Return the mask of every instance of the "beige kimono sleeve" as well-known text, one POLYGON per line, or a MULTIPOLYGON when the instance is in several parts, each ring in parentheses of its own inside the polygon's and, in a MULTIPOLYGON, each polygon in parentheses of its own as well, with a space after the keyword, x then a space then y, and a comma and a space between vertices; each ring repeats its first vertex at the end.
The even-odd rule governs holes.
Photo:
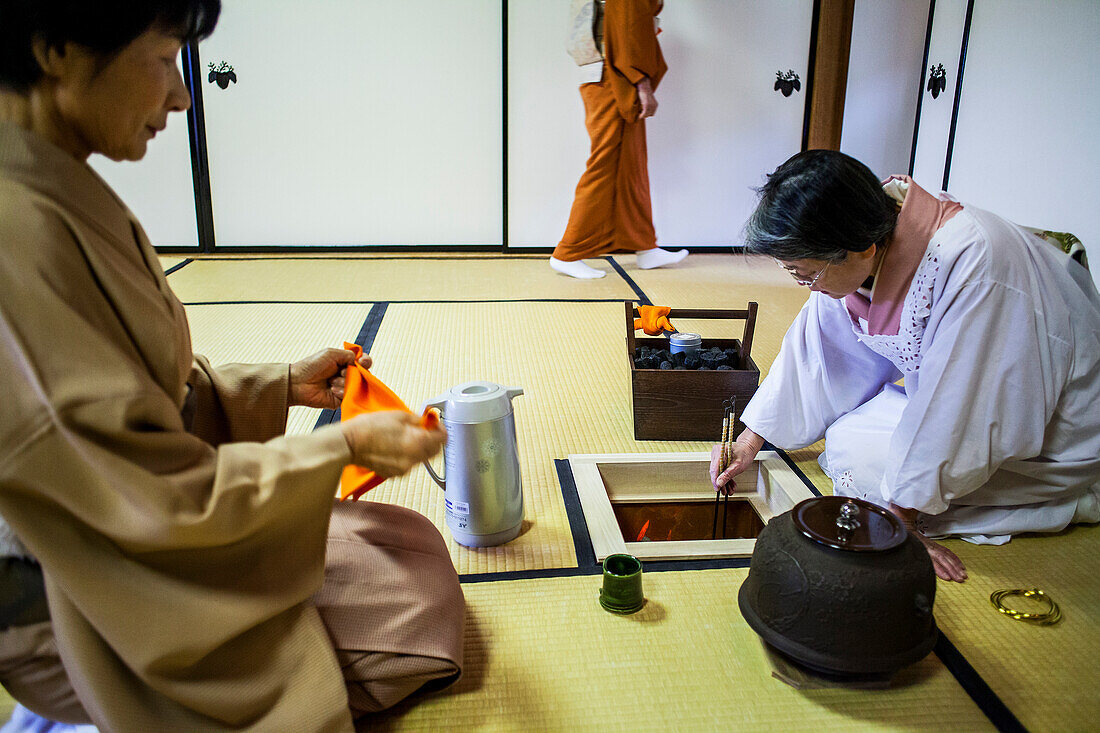
POLYGON ((228 442, 262 442, 281 435, 285 431, 288 405, 289 369, 288 364, 228 364, 214 368, 204 356, 196 355, 187 381, 191 390, 184 414, 190 413, 188 431, 215 446, 228 442))

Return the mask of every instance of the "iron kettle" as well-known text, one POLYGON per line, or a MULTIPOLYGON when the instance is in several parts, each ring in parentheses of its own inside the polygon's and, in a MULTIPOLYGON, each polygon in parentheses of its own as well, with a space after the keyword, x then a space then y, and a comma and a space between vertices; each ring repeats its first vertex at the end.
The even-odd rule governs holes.
POLYGON ((485 547, 499 545, 514 539, 520 533, 524 514, 522 490, 512 399, 524 393, 521 387, 505 387, 488 381, 471 381, 453 387, 424 405, 438 409, 448 436, 443 450, 445 471, 442 478, 425 462, 429 474, 444 491, 446 522, 456 542, 469 547, 485 547))

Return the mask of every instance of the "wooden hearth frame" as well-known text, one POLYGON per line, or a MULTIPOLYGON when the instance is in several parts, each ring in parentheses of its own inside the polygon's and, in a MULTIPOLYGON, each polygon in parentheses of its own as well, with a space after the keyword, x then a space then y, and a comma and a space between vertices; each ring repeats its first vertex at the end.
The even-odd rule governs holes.
MULTIPOLYGON (((709 453, 680 452, 675 453, 617 454, 585 454, 568 456, 569 461, 597 561, 617 552, 631 554, 643 560, 687 560, 750 557, 755 546, 755 539, 735 539, 627 542, 623 539, 611 503, 678 501, 704 498, 713 502, 714 492, 710 485, 708 470, 710 459, 709 453), (622 482, 630 482, 633 486, 623 487, 622 482)), ((790 509, 797 503, 814 495, 777 453, 761 450, 753 466, 737 478, 737 489, 730 497, 730 501, 747 501, 765 524, 774 516, 790 509)))

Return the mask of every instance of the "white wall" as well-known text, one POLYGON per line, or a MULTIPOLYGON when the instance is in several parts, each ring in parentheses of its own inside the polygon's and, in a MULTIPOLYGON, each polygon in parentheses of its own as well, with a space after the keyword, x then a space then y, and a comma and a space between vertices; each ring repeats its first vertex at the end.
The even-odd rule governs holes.
POLYGON ((841 150, 865 163, 881 178, 908 171, 928 16, 929 0, 856 0, 853 25, 841 144, 841 150))
POLYGON ((295 0, 235 0, 225 3, 216 32, 200 46, 202 63, 225 61, 233 66, 239 81, 224 90, 203 81, 215 233, 218 247, 241 245, 499 245, 503 226, 502 49, 500 0, 327 0, 310 4, 295 0))
POLYGON ((970 33, 948 189, 960 199, 995 212, 1020 224, 1077 234, 1091 257, 1091 271, 1100 288, 1100 81, 1096 71, 1100 63, 1100 3, 1096 0, 1060 0, 1057 4, 1038 0, 976 0, 970 33))

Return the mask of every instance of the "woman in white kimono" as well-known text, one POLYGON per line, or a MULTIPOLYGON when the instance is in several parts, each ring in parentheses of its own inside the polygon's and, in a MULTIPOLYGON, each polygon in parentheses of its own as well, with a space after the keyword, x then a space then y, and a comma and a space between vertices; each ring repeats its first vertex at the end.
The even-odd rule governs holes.
POLYGON ((446 543, 430 520, 402 507, 364 501, 333 504, 339 475, 349 462, 395 477, 438 451, 445 437, 443 430, 422 430, 412 415, 394 412, 368 414, 303 435, 283 436, 288 405, 336 407, 343 392, 342 372, 354 356, 334 348, 295 363, 215 367, 192 353, 185 310, 169 288, 155 253, 133 215, 85 161, 94 152, 119 160, 138 160, 171 114, 191 103, 177 64, 182 43, 211 33, 221 7, 217 0, 3 0, 0 4, 0 448, 0 682, 23 705, 56 721, 93 723, 110 731, 352 731, 352 716, 386 707, 420 689, 434 689, 454 681, 462 665, 464 599, 446 543))
POLYGON ((956 555, 928 538, 956 536, 973 542, 999 544, 1022 532, 1057 532, 1071 523, 1100 521, 1100 298, 1087 271, 1050 243, 992 213, 926 192, 907 177, 894 177, 882 185, 863 164, 839 152, 818 150, 795 155, 770 175, 746 230, 746 248, 772 257, 812 294, 787 332, 778 358, 741 417, 747 429, 738 437, 732 464, 721 472, 716 448, 710 472, 717 490, 728 489, 766 441, 783 448, 800 448, 826 438, 820 462, 839 495, 861 497, 892 510, 925 544, 940 578, 963 581, 967 573, 956 555))

